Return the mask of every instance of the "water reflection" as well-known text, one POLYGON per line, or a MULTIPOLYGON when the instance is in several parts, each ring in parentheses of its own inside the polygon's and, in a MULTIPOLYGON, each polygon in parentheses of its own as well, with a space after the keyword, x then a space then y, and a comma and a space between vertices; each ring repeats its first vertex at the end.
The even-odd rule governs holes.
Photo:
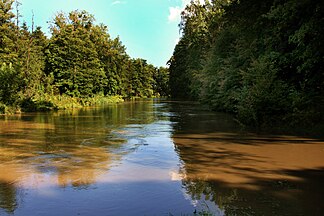
POLYGON ((19 116, 3 117, 0 121, 0 214, 9 215, 173 215, 191 215, 196 211, 207 210, 218 216, 227 215, 324 215, 324 210, 321 202, 324 198, 323 184, 324 180, 324 141, 318 138, 295 135, 262 134, 242 130, 233 120, 231 116, 205 111, 192 103, 146 100, 95 108, 49 113, 37 113, 19 116))
POLYGON ((218 205, 228 215, 324 215, 324 206, 322 202, 324 198, 323 184, 324 176, 324 143, 322 139, 292 135, 271 135, 242 131, 229 116, 205 112, 197 115, 197 111, 185 104, 175 104, 173 110, 188 110, 173 120, 179 123, 173 137, 177 151, 183 163, 181 171, 184 177, 183 185, 194 200, 206 199, 218 205), (178 118, 185 120, 179 122, 178 118))
POLYGON ((15 209, 18 207, 17 194, 17 190, 15 186, 6 182, 1 182, 0 180, 0 208, 3 208, 7 212, 11 214, 14 213, 15 209))
POLYGON ((63 111, 48 114, 44 113, 39 113, 16 116, 4 117, 0 122, 0 208, 6 209, 7 212, 13 213, 18 206, 17 195, 17 191, 21 188, 45 188, 41 190, 46 190, 54 186, 64 187, 72 187, 78 189, 85 189, 96 183, 108 170, 119 162, 122 157, 130 152, 134 151, 134 147, 125 146, 130 132, 126 131, 122 128, 135 121, 138 125, 152 123, 155 119, 153 110, 152 101, 137 103, 129 103, 122 106, 117 105, 107 106, 103 108, 97 108, 63 111))

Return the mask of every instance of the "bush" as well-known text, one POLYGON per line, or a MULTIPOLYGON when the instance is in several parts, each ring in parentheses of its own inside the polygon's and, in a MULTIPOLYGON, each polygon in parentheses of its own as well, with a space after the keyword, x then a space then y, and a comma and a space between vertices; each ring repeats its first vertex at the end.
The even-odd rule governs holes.
POLYGON ((277 78, 277 69, 272 61, 267 57, 261 57, 253 62, 252 62, 251 66, 246 73, 243 74, 243 87, 239 95, 237 110, 238 120, 245 124, 259 126, 263 124, 271 124, 280 119, 290 110, 291 104, 289 100, 288 93, 289 93, 287 84, 277 78))
POLYGON ((3 64, 0 68, 0 78, 1 82, 0 83, 0 101, 5 104, 8 105, 12 105, 16 102, 21 86, 23 85, 22 80, 19 73, 11 64, 9 65, 3 64))
POLYGON ((28 112, 41 111, 45 111, 54 110, 58 108, 50 101, 42 100, 38 100, 31 98, 25 98, 27 99, 23 99, 20 106, 21 106, 22 110, 23 111, 28 112))
POLYGON ((4 104, 0 102, 0 114, 6 114, 7 112, 7 106, 4 104))

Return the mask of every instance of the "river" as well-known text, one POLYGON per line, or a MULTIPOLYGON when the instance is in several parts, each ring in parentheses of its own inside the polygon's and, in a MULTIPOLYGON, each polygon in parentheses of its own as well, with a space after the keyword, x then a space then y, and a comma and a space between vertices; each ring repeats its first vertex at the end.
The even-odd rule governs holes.
POLYGON ((44 113, 34 113, 0 117, 0 215, 28 216, 119 215, 193 215, 207 212, 212 215, 324 215, 324 140, 318 137, 280 133, 258 133, 242 129, 229 115, 202 110, 199 105, 191 102, 181 102, 162 100, 141 100, 99 107, 44 113))

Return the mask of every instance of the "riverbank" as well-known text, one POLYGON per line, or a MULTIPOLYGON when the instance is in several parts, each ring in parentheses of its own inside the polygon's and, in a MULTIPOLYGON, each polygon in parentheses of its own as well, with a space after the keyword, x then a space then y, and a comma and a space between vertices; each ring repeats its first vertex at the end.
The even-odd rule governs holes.
POLYGON ((28 112, 42 111, 61 110, 77 108, 86 107, 103 104, 110 103, 119 103, 125 100, 120 96, 106 96, 96 95, 92 97, 82 98, 73 97, 66 95, 55 95, 43 94, 45 95, 36 96, 28 98, 23 99, 14 104, 10 106, 0 103, 0 114, 4 115, 8 115, 17 113, 28 112))

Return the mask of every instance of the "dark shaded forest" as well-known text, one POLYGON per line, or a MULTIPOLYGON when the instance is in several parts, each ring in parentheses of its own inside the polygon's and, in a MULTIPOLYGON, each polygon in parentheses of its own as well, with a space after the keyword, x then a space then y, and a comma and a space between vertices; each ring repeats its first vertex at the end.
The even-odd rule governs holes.
POLYGON ((108 27, 103 24, 95 24, 95 17, 85 11, 73 11, 68 14, 58 13, 49 24, 51 37, 47 37, 40 27, 34 26, 34 20, 29 27, 26 22, 21 22, 20 7, 24 7, 18 1, 8 0, 0 0, 0 113, 71 108, 103 102, 110 102, 119 101, 126 98, 169 96, 168 83, 169 76, 167 68, 153 66, 143 59, 133 59, 127 54, 126 49, 119 38, 111 38, 108 32, 108 27))
POLYGON ((302 0, 266 0, 262 1, 250 0, 219 0, 205 1, 205 4, 200 4, 198 0, 193 0, 181 14, 182 20, 179 25, 182 36, 174 51, 173 55, 169 62, 171 93, 173 97, 197 100, 209 105, 213 110, 229 112, 235 115, 237 120, 243 124, 256 126, 273 125, 284 123, 291 125, 313 125, 324 121, 324 69, 323 65, 324 55, 324 1, 302 0))

